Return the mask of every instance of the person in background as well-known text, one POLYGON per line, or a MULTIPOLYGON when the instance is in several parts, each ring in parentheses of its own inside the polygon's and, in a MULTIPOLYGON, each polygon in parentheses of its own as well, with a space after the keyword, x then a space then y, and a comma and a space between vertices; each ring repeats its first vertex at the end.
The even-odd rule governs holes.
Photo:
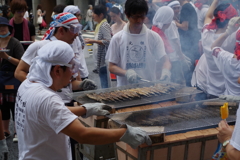
POLYGON ((10 11, 11 13, 10 8, 8 5, 3 5, 2 8, 2 17, 4 17, 8 19, 10 19, 9 14, 10 11))
POLYGON ((198 29, 200 33, 201 33, 201 32, 203 28, 206 15, 209 8, 208 1, 210 0, 198 0, 195 2, 197 17, 198 15, 198 29))
POLYGON ((122 30, 126 23, 127 22, 124 22, 121 18, 121 14, 120 10, 116 7, 112 7, 110 10, 110 16, 112 21, 115 22, 111 27, 112 33, 114 35, 120 31, 122 30))
POLYGON ((153 81, 160 80, 158 79, 169 81, 171 78, 171 64, 168 59, 165 52, 164 45, 162 40, 158 34, 150 30, 143 24, 145 17, 148 12, 148 6, 146 0, 127 0, 125 4, 125 13, 129 21, 124 27, 123 30, 114 35, 111 41, 108 49, 108 53, 109 71, 117 75, 117 86, 121 86, 139 82, 142 78, 146 80, 153 81))
MULTIPOLYGON (((177 38, 176 36, 174 37, 171 36, 167 37, 166 34, 167 29, 171 26, 173 20, 174 14, 173 9, 167 6, 163 6, 158 9, 153 19, 153 23, 152 30, 157 33, 159 34, 159 35, 162 39, 164 43, 165 50, 169 59, 171 63, 171 81, 175 83, 179 83, 180 84, 185 85, 185 82, 181 65, 181 62, 179 61, 180 57, 179 58, 178 54, 174 48, 173 43, 170 43, 170 38, 174 38, 173 39, 177 38)), ((176 33, 177 30, 172 30, 171 29, 170 34, 176 33)))
MULTIPOLYGON (((13 28, 5 17, 0 17, 0 48, 3 49, 7 49, 10 51, 8 52, 0 52, 0 69, 1 71, 5 71, 14 72, 24 52, 23 46, 20 43, 16 38, 12 37, 11 36, 11 35, 13 28)), ((2 116, 4 133, 6 138, 9 138, 11 134, 10 133, 9 126, 11 115, 12 112, 12 116, 14 122, 15 120, 15 113, 14 115, 16 92, 8 93, 4 93, 0 91, 0 107, 2 112, 2 116)), ((17 136, 15 132, 13 142, 17 142, 17 136)))
POLYGON ((215 63, 218 68, 222 74, 225 80, 225 87, 226 89, 223 95, 230 95, 239 96, 240 94, 240 86, 238 82, 238 80, 240 73, 240 60, 239 62, 240 56, 240 31, 239 29, 236 35, 236 41, 235 52, 233 53, 229 52, 225 50, 221 47, 224 41, 233 33, 239 28, 240 24, 240 17, 234 17, 229 21, 228 26, 225 32, 213 43, 211 47, 212 49, 212 55, 215 63))
MULTIPOLYGON (((27 9, 27 5, 25 0, 12 0, 10 6, 11 10, 14 15, 12 19, 11 19, 9 23, 13 26, 12 36, 19 40, 20 41, 35 41, 35 29, 34 25, 30 22, 23 18, 25 13, 27 9)), ((25 51, 28 48, 29 44, 23 44, 23 47, 25 51)))
POLYGON ((112 3, 108 0, 106 0, 106 3, 107 13, 109 13, 111 8, 112 8, 112 3))
POLYGON ((144 24, 150 29, 152 28, 152 21, 155 14, 156 13, 155 10, 151 9, 149 9, 148 13, 145 18, 144 20, 144 24))
POLYGON ((97 5, 99 6, 95 6, 93 12, 93 19, 98 23, 95 32, 95 37, 94 39, 86 38, 85 41, 86 43, 90 43, 94 44, 93 47, 93 53, 95 60, 96 69, 94 69, 94 72, 99 74, 100 79, 102 88, 108 88, 108 82, 107 69, 105 61, 106 51, 107 53, 108 48, 111 38, 111 29, 106 19, 106 13, 107 15, 106 8, 106 7, 102 5, 97 5))
POLYGON ((112 4, 112 7, 117 7, 120 11, 122 15, 123 13, 123 8, 118 2, 118 0, 111 0, 112 4))
POLYGON ((89 5, 89 8, 86 15, 86 20, 87 24, 86 25, 83 29, 85 32, 89 27, 90 31, 95 31, 93 29, 93 25, 92 18, 93 14, 92 9, 93 9, 92 5, 89 5))
POLYGON ((187 86, 191 86, 191 81, 192 75, 194 68, 195 61, 199 59, 200 57, 200 55, 198 51, 198 45, 200 38, 200 34, 197 27, 197 15, 195 10, 188 0, 178 0, 180 3, 182 7, 180 14, 180 21, 175 21, 176 25, 178 28, 179 33, 180 37, 181 47, 183 52, 187 57, 191 59, 191 62, 190 71, 186 72, 184 72, 184 74, 187 86))
POLYGON ((102 103, 90 103, 74 107, 66 107, 60 97, 55 93, 59 90, 70 83, 72 76, 76 73, 75 66, 74 53, 71 47, 63 41, 55 40, 42 47, 38 52, 39 53, 37 57, 33 59, 27 79, 22 83, 18 90, 16 101, 16 106, 17 132, 19 136, 19 141, 18 145, 19 151, 19 159, 50 159, 54 157, 54 159, 71 159, 71 147, 69 144, 69 137, 75 139, 78 143, 85 144, 100 145, 113 143, 118 141, 122 141, 128 144, 133 148, 135 148, 144 143, 151 146, 152 142, 147 133, 138 128, 125 125, 118 129, 106 129, 90 127, 85 127, 78 119, 79 115, 85 118, 95 115, 105 115, 109 114, 110 107, 102 103))
MULTIPOLYGON (((74 44, 71 44, 74 51, 77 57, 80 62, 79 71, 80 71, 80 75, 82 80, 87 79, 89 74, 85 59, 83 51, 82 41, 81 43, 79 36, 81 36, 81 34, 79 34, 75 39, 73 43, 74 44)), ((65 10, 64 8, 63 12, 67 12, 71 13, 76 16, 79 22, 80 22, 81 16, 81 12, 79 8, 77 7, 79 6, 68 5, 70 6, 65 7, 65 10)), ((80 28, 82 27, 80 24, 80 28)), ((83 39, 82 36, 81 39, 83 39)), ((85 45, 84 43, 83 45, 85 45)))
POLYGON ((53 9, 53 11, 51 16, 53 19, 53 16, 63 12, 63 11, 66 6, 67 5, 58 4, 60 5, 56 5, 53 9))
POLYGON ((202 32, 202 44, 204 53, 206 57, 206 61, 208 65, 207 76, 207 88, 208 98, 215 98, 224 93, 226 88, 225 87, 225 81, 223 76, 221 72, 214 61, 212 54, 211 46, 216 39, 224 33, 225 33, 229 20, 234 17, 237 16, 237 12, 231 4, 227 3, 223 3, 219 5, 218 4, 220 0, 214 0, 211 5, 207 13, 204 24, 204 28, 202 32), (213 19, 211 18, 214 17, 213 19))
MULTIPOLYGON (((38 5, 37 8, 37 14, 38 18, 42 17, 43 20, 43 15, 46 14, 42 11, 42 7, 39 3, 38 5)), ((41 32, 43 28, 42 24, 38 24, 39 26, 38 34, 41 35, 43 34, 41 32)))
POLYGON ((29 21, 29 13, 27 9, 24 15, 24 18, 29 21))

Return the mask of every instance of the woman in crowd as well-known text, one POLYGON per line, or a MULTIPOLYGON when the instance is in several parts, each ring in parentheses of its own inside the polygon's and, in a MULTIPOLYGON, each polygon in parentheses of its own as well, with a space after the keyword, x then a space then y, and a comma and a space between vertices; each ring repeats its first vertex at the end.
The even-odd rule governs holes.
POLYGON ((119 9, 120 8, 114 7, 113 6, 110 10, 110 14, 109 12, 112 21, 115 22, 111 27, 112 33, 113 35, 122 30, 124 26, 126 23, 122 20, 121 15, 121 13, 119 9))
MULTIPOLYGON (((0 71, 7 71, 14 72, 24 52, 24 50, 22 46, 19 41, 15 38, 10 36, 13 29, 13 27, 9 24, 7 19, 3 17, 0 17, 0 48, 10 50, 7 52, 0 52, 0 57, 1 61, 0 66, 0 71)), ((15 101, 16 93, 14 92, 12 93, 0 93, 0 107, 2 112, 3 126, 4 131, 6 139, 7 138, 9 138, 10 134, 9 126, 10 118, 10 110, 12 113, 13 120, 14 122, 14 117, 15 101)), ((13 141, 16 142, 18 138, 14 138, 13 141)))
POLYGON ((107 12, 106 11, 106 7, 102 5, 97 5, 93 10, 93 19, 98 23, 95 30, 95 39, 88 39, 90 38, 85 39, 85 42, 88 43, 92 43, 94 44, 93 48, 94 46, 93 52, 96 64, 96 68, 94 71, 94 72, 99 74, 102 88, 108 88, 108 83, 107 68, 105 62, 105 58, 106 54, 111 38, 111 30, 110 26, 107 22, 106 17, 107 12))
MULTIPOLYGON (((42 7, 39 3, 38 5, 37 8, 37 13, 38 19, 42 19, 43 21, 43 17, 45 14, 46 13, 42 11, 42 7)), ((39 25, 39 27, 38 34, 41 35, 42 35, 41 32, 43 28, 42 24, 41 23, 37 25, 39 25)))
POLYGON ((171 69, 171 81, 176 83, 185 84, 184 78, 180 63, 178 54, 174 48, 173 43, 171 43, 166 35, 166 31, 169 27, 171 24, 173 20, 174 13, 172 9, 173 8, 171 8, 167 6, 162 6, 164 7, 159 8, 156 13, 153 19, 153 23, 152 30, 159 34, 162 39, 164 43, 165 50, 168 56, 171 63, 172 68, 171 69))
MULTIPOLYGON (((27 5, 25 0, 12 0, 11 4, 10 5, 11 10, 14 15, 12 19, 11 19, 9 23, 13 26, 12 36, 19 40, 20 41, 35 41, 35 29, 34 25, 25 19, 23 18, 25 13, 27 9, 27 5)), ((28 48, 29 44, 23 44, 24 50, 25 50, 28 48)))
POLYGON ((207 13, 204 24, 204 28, 202 32, 202 40, 203 50, 205 54, 206 58, 206 61, 208 65, 207 74, 207 93, 209 94, 209 98, 213 98, 218 96, 224 93, 225 89, 224 77, 218 68, 215 63, 212 55, 211 46, 215 40, 225 32, 229 21, 231 18, 237 16, 237 12, 232 5, 228 4, 222 4, 218 5, 219 0, 214 0, 207 13), (214 19, 211 18, 214 17, 214 19))

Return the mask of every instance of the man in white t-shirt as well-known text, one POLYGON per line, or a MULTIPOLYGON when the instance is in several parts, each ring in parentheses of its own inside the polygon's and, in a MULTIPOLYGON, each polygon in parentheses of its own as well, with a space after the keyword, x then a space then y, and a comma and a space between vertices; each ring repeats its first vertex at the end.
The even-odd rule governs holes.
MULTIPOLYGON (((32 63, 32 59, 38 55, 38 50, 43 46, 51 41, 57 40, 61 40, 68 43, 68 44, 72 44, 78 35, 78 31, 76 26, 76 28, 72 27, 72 25, 78 24, 78 20, 75 16, 70 13, 61 13, 56 16, 52 24, 51 23, 52 27, 46 32, 45 36, 47 40, 43 40, 32 44, 29 47, 25 52, 18 65, 15 72, 15 76, 18 80, 23 81, 25 80, 29 70, 29 68, 32 63), (68 22, 66 23, 63 22, 68 22), (69 27, 71 26, 72 28, 69 27)), ((94 82, 90 80, 86 79, 87 80, 81 81, 76 80, 71 83, 69 87, 63 88, 59 94, 63 99, 65 103, 69 103, 71 102, 71 98, 67 95, 73 91, 71 90, 87 90, 96 89, 96 86, 94 82)))
POLYGON ((148 7, 145 0, 127 0, 125 6, 125 13, 129 20, 129 22, 124 26, 123 30, 114 35, 110 43, 106 57, 109 62, 109 68, 110 72, 117 75, 117 86, 121 86, 139 82, 140 79, 145 79, 151 81, 155 81, 159 79, 169 81, 171 76, 170 69, 171 69, 171 65, 166 55, 164 45, 162 40, 158 34, 148 29, 143 23, 145 17, 148 11, 148 7))
POLYGON ((126 125, 118 129, 109 129, 93 128, 86 127, 78 120, 78 116, 81 116, 85 118, 94 115, 104 115, 109 114, 109 106, 102 103, 90 103, 75 107, 66 107, 60 97, 56 93, 56 91, 69 84, 73 76, 78 69, 72 48, 66 43, 62 41, 56 40, 45 45, 41 48, 39 50, 38 56, 33 59, 27 79, 21 84, 17 93, 15 113, 16 115, 16 129, 18 136, 19 160, 30 159, 42 159, 71 160, 71 148, 69 138, 70 137, 83 144, 101 145, 122 141, 129 144, 131 147, 135 148, 143 143, 151 144, 151 140, 147 134, 140 129, 126 125))

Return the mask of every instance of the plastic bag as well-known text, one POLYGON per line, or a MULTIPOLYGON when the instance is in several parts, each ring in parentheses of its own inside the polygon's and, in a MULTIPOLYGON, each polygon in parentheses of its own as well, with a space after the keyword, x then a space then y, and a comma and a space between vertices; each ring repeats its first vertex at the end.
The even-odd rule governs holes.
POLYGON ((47 25, 45 21, 43 19, 41 25, 43 28, 47 27, 47 25))
POLYGON ((221 143, 220 143, 217 148, 213 156, 212 155, 212 160, 229 160, 227 156, 226 152, 221 143))

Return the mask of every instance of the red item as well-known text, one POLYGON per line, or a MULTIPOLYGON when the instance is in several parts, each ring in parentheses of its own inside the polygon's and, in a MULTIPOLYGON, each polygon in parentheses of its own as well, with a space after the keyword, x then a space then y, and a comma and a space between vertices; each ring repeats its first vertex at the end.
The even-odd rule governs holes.
POLYGON ((153 25, 152 28, 153 31, 159 34, 162 39, 163 40, 165 49, 167 54, 170 53, 174 52, 174 51, 171 46, 166 36, 162 30, 156 26, 153 25))
POLYGON ((220 19, 221 22, 223 22, 227 19, 230 19, 238 15, 238 14, 235 8, 230 4, 228 8, 227 8, 223 11, 218 11, 217 15, 214 18, 210 24, 206 26, 206 29, 217 29, 217 27, 216 20, 220 19))
POLYGON ((203 4, 204 4, 209 0, 198 0, 195 2, 195 6, 200 10, 202 9, 203 4))
POLYGON ((111 80, 116 80, 116 75, 111 73, 110 72, 110 76, 111 80))
POLYGON ((45 28, 46 26, 47 28, 47 24, 43 19, 42 22, 41 26, 45 28))
MULTIPOLYGON (((23 19, 23 41, 30 41, 31 39, 30 38, 30 34, 28 26, 28 21, 25 19, 23 19)), ((14 22, 13 17, 9 22, 9 24, 13 26, 14 27, 14 22)), ((15 31, 13 27, 11 36, 14 37, 15 31)))
POLYGON ((240 60, 240 31, 239 29, 236 35, 236 37, 237 43, 236 41, 235 55, 236 55, 238 60, 240 60))

